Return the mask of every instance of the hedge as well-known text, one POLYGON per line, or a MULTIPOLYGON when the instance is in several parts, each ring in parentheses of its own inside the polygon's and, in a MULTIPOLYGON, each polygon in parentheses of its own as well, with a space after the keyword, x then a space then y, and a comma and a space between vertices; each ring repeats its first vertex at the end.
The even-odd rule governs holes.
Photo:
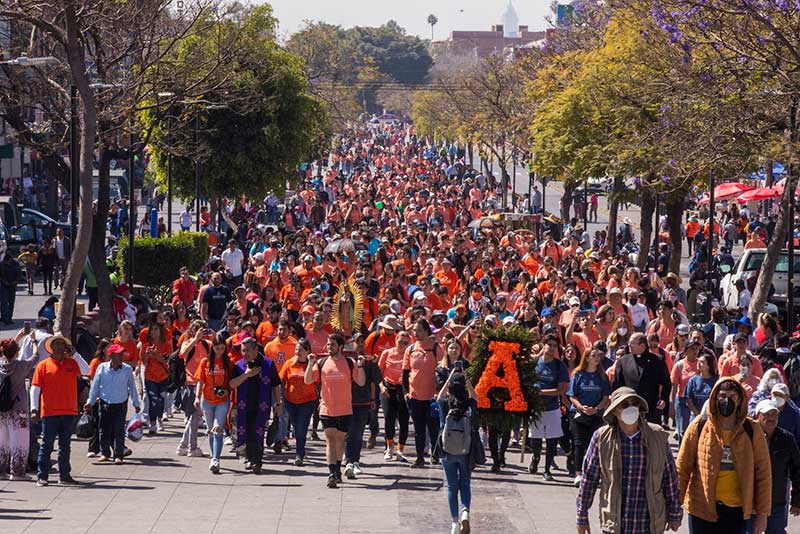
MULTIPOLYGON (((188 232, 181 232, 169 237, 155 238, 151 237, 137 238, 134 242, 134 284, 151 287, 168 285, 178 277, 180 267, 187 266, 191 273, 198 273, 205 265, 208 258, 208 237, 206 233, 188 232)), ((117 260, 117 264, 126 281, 129 280, 128 239, 121 239, 117 260)))

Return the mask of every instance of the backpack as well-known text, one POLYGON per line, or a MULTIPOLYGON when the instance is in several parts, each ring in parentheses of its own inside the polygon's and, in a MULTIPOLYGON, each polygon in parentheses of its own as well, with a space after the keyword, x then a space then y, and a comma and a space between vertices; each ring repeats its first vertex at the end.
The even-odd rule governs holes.
POLYGON ((11 410, 15 400, 11 390, 12 387, 10 375, 4 375, 0 380, 0 412, 7 412, 11 410))
POLYGON ((442 448, 445 453, 456 455, 465 455, 470 453, 471 449, 471 439, 472 433, 470 417, 463 412, 450 409, 446 417, 444 427, 442 433, 442 448))
MULTIPOLYGON (((186 382, 186 366, 191 360, 195 353, 195 347, 193 346, 187 355, 186 361, 180 357, 180 348, 171 354, 168 359, 169 384, 167 391, 171 393, 185 386, 186 382)), ((205 340, 201 340, 208 353, 211 349, 210 344, 205 340)))
POLYGON ((800 394, 800 356, 793 355, 791 359, 788 361, 784 370, 787 378, 787 385, 789 388, 791 398, 797 398, 800 394))

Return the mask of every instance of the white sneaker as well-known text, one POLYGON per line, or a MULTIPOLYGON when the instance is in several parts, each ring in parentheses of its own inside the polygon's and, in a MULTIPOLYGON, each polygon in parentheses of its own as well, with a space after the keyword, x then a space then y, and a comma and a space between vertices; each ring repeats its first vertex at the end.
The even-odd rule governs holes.
POLYGON ((348 463, 345 468, 344 473, 345 477, 349 479, 355 479, 356 477, 354 470, 354 464, 352 463, 348 463))
POLYGON ((169 420, 170 419, 170 415, 168 412, 164 412, 162 416, 162 420, 165 421, 169 420))
POLYGON ((391 450, 392 449, 387 448, 384 455, 384 460, 387 461, 391 461, 393 458, 393 454, 391 450))
POLYGON ((230 436, 226 436, 224 439, 224 445, 228 445, 229 446, 233 444, 232 437, 230 436))
POLYGON ((460 534, 461 532, 460 524, 458 521, 454 521, 451 525, 451 534, 460 534))
POLYGON ((403 452, 399 450, 395 452, 395 460, 399 462, 407 463, 408 459, 404 456, 403 452))
POLYGON ((470 530, 469 510, 465 508, 461 511, 460 522, 460 534, 469 534, 470 530))
POLYGON ((95 458, 97 455, 97 453, 92 452, 88 452, 87 454, 87 458, 95 458))
POLYGON ((157 428, 159 432, 163 432, 164 430, 163 420, 158 420, 157 424, 157 428))
POLYGON ((209 468, 210 471, 214 474, 218 474, 219 472, 219 459, 213 458, 210 463, 209 468))
POLYGON ((360 464, 357 462, 353 464, 353 471, 356 476, 358 476, 362 474, 363 472, 361 468, 360 469, 360 464))
POLYGON ((188 452, 188 448, 179 446, 176 451, 176 455, 179 456, 188 456, 189 450, 188 452))
POLYGON ((574 481, 573 483, 576 488, 580 487, 581 479, 582 479, 582 475, 580 473, 575 476, 574 481))
POLYGON ((190 457, 203 457, 204 455, 203 451, 199 448, 195 448, 190 451, 189 454, 190 457))

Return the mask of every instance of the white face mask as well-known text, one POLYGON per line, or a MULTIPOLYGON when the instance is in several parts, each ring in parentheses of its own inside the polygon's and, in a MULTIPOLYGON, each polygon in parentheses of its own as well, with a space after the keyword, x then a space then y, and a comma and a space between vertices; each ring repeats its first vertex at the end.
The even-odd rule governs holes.
POLYGON ((626 327, 621 327, 617 329, 617 332, 618 334, 623 336, 627 334, 628 330, 626 327))
POLYGON ((635 406, 629 406, 621 411, 620 418, 625 424, 629 425, 633 425, 638 421, 639 417, 639 408, 635 406))
POLYGON ((786 399, 780 396, 774 396, 773 399, 778 408, 783 408, 783 407, 786 403, 786 399))
POLYGON ((776 385, 778 384, 778 380, 776 379, 769 379, 767 382, 767 384, 770 390, 776 385))

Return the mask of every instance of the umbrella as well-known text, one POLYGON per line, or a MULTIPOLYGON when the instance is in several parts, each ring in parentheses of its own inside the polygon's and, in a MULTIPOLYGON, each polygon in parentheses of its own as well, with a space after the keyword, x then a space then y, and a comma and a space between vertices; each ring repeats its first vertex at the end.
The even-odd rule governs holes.
POLYGON ((473 219, 467 226, 474 229, 494 228, 498 222, 490 217, 480 217, 482 218, 473 219))
MULTIPOLYGON (((777 184, 772 187, 776 190, 777 194, 776 196, 782 196, 784 191, 785 187, 786 180, 783 180, 777 184)), ((800 187, 799 185, 797 189, 795 192, 795 196, 796 196, 800 195, 800 187)))
POLYGON ((771 199, 780 196, 780 192, 776 188, 768 187, 764 187, 762 188, 753 189, 743 193, 736 199, 738 203, 743 203, 751 201, 759 201, 771 199))
MULTIPOLYGON (((714 190, 715 197, 715 201, 725 201, 739 196, 744 192, 754 189, 753 186, 738 182, 728 182, 716 186, 714 190)), ((698 200, 697 204, 702 205, 709 202, 708 194, 706 193, 698 200)))
POLYGON ((344 253, 351 253, 360 250, 366 250, 366 247, 363 243, 347 238, 334 240, 327 244, 323 252, 327 254, 331 253, 335 254, 344 253))

